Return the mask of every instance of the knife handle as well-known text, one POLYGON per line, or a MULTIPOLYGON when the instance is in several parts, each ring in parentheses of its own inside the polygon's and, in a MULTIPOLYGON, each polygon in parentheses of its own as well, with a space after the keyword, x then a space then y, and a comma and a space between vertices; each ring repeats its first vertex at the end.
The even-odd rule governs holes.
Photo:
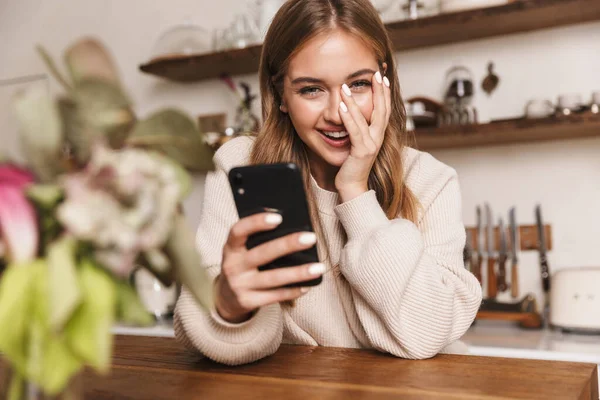
POLYGON ((473 257, 471 264, 471 271, 475 277, 476 277, 480 284, 481 286, 482 284, 482 279, 481 266, 482 262, 481 257, 473 257))
POLYGON ((487 268, 487 276, 488 282, 487 289, 488 298, 495 298, 497 294, 497 284, 495 271, 494 267, 495 265, 495 261, 493 257, 489 257, 487 261, 488 261, 487 268))
POLYGON ((498 263, 497 286, 497 290, 501 293, 506 291, 508 287, 507 288, 506 275, 506 262, 507 258, 505 257, 499 257, 498 259, 498 263))
POLYGON ((543 291, 547 294, 550 290, 550 280, 549 267, 547 259, 545 255, 541 255, 540 258, 541 275, 542 281, 543 291))
POLYGON ((515 262, 513 262, 511 268, 511 297, 516 299, 519 295, 518 274, 518 264, 515 262))

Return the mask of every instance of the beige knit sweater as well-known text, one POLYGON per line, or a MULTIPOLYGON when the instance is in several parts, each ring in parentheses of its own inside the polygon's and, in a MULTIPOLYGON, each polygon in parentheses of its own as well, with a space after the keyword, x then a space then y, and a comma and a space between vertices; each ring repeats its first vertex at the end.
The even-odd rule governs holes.
MULTIPOLYGON (((322 283, 297 300, 294 307, 273 304, 262 308, 249 320, 240 324, 226 323, 214 310, 207 312, 198 307, 189 292, 184 289, 177 304, 174 323, 176 337, 185 345, 218 362, 235 365, 251 362, 274 353, 282 343, 358 348, 372 348, 404 358, 418 359, 431 357, 440 352, 458 352, 456 343, 472 323, 481 301, 481 289, 475 277, 464 268, 462 260, 465 232, 461 216, 461 199, 456 172, 426 153, 407 148, 404 153, 406 182, 418 199, 421 206, 417 225, 400 217, 389 221, 377 201, 374 191, 367 192, 348 202, 340 204, 336 193, 319 188, 313 178, 313 186, 326 239, 318 243, 320 255, 327 245, 330 257, 328 268, 339 263, 339 272, 326 272, 322 283), (344 230, 348 239, 344 243, 344 230)), ((215 155, 216 171, 209 173, 206 179, 202 217, 197 236, 197 246, 211 275, 216 277, 219 273, 223 247, 231 227, 238 219, 226 172, 234 166, 246 164, 254 140, 244 137, 229 141, 215 155)))

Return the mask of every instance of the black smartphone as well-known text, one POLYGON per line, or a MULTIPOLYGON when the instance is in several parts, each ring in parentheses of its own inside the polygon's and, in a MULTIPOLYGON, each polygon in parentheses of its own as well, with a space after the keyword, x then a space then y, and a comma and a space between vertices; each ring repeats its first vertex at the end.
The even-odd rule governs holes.
MULTIPOLYGON (((283 219, 282 223, 275 229, 250 235, 245 246, 250 249, 268 241, 297 232, 313 232, 301 171, 295 163, 277 163, 275 164, 264 164, 236 167, 230 170, 228 176, 239 217, 243 218, 260 212, 273 212, 281 214, 283 219)), ((316 245, 308 249, 284 256, 266 265, 260 266, 259 270, 296 266, 309 263, 315 263, 319 261, 316 245)), ((322 276, 309 281, 288 285, 292 287, 303 286, 315 286, 322 282, 322 276)))

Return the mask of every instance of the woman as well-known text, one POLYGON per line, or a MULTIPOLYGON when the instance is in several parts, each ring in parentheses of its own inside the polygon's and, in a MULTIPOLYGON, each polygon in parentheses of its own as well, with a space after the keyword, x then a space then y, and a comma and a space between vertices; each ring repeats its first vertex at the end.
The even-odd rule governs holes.
POLYGON ((251 362, 274 353, 282 343, 377 349, 403 358, 429 358, 441 351, 453 351, 452 346, 470 326, 482 299, 479 283, 462 265, 462 251, 465 239, 459 187, 455 171, 426 154, 405 146, 405 116, 390 41, 376 11, 368 0, 288 0, 277 13, 266 36, 259 73, 264 124, 256 139, 240 138, 228 142, 215 155, 216 171, 207 176, 202 218, 196 243, 215 281, 215 309, 207 313, 196 306, 190 294, 184 290, 176 308, 175 336, 189 347, 218 362, 234 365, 251 362), (271 162, 294 161, 303 171, 316 234, 302 233, 287 236, 247 251, 245 240, 252 233, 274 228, 281 220, 278 215, 260 214, 238 220, 226 174, 234 165, 271 162), (283 255, 314 246, 316 241, 322 263, 259 272, 257 268, 283 255), (305 281, 323 274, 323 283, 313 288, 280 288, 286 284, 305 281))

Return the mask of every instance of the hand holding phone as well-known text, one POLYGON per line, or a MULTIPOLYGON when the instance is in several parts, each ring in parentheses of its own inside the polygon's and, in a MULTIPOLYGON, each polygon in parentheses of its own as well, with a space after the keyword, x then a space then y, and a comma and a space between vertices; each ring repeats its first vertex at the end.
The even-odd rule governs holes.
POLYGON ((326 266, 319 263, 315 245, 316 238, 311 225, 299 170, 292 164, 274 164, 268 165, 234 168, 229 175, 240 220, 232 227, 223 251, 222 269, 215 286, 217 312, 228 322, 241 322, 250 318, 254 310, 266 305, 295 299, 307 292, 309 287, 320 283, 326 266))

